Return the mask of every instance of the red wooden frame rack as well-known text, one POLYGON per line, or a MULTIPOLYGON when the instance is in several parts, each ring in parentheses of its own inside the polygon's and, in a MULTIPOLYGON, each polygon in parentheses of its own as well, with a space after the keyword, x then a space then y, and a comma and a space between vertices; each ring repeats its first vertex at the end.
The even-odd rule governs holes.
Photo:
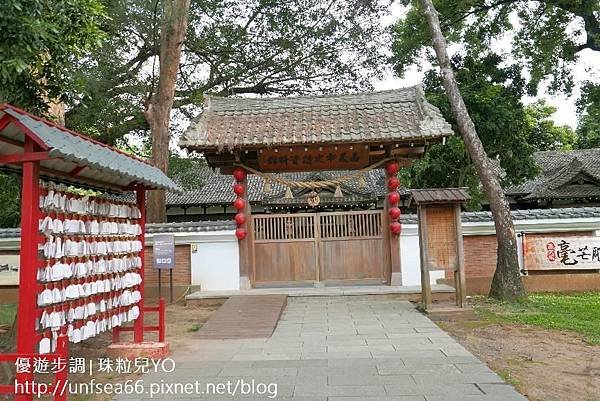
MULTIPOLYGON (((22 174, 21 217, 21 236, 16 347, 16 353, 0 354, 0 362, 15 362, 17 358, 41 357, 51 360, 61 357, 68 359, 68 351, 67 338, 63 335, 59 336, 55 353, 39 355, 36 348, 42 336, 36 332, 36 319, 38 315, 37 294, 43 287, 37 280, 38 267, 43 261, 38 258, 39 245, 46 241, 39 231, 39 221, 42 214, 39 207, 40 185, 40 174, 44 174, 75 185, 84 185, 87 181, 91 187, 112 190, 134 190, 136 194, 136 204, 142 215, 138 221, 141 228, 140 240, 143 246, 139 253, 142 263, 139 270, 142 281, 139 287, 142 299, 137 303, 140 313, 132 327, 119 328, 113 333, 114 339, 118 341, 119 331, 133 331, 135 343, 144 342, 144 331, 159 331, 159 341, 164 341, 165 334, 164 301, 160 300, 159 307, 144 307, 144 253, 145 221, 146 217, 145 206, 147 189, 143 184, 135 182, 126 187, 116 187, 111 183, 77 176, 87 166, 81 165, 69 173, 46 169, 39 164, 43 161, 57 158, 50 155, 49 148, 34 132, 11 115, 5 114, 0 120, 0 132, 12 123, 24 136, 23 142, 0 135, 0 143, 22 147, 23 153, 0 154, 0 165, 20 165, 22 174), (144 327, 144 313, 150 311, 159 312, 159 325, 144 327)), ((1 106, 10 108, 45 124, 59 129, 67 134, 81 136, 81 135, 58 126, 11 106, 1 106)), ((33 372, 29 373, 17 373, 16 383, 33 382, 33 372)), ((0 394, 4 393, 13 394, 15 389, 15 385, 0 385, 0 394)), ((33 394, 16 394, 15 401, 33 401, 33 394)), ((67 373, 56 374, 54 385, 65 382, 67 373)), ((64 401, 68 395, 59 393, 53 398, 57 401, 64 401)), ((51 386, 49 394, 56 394, 51 386)), ((94 143, 98 142, 88 138, 84 138, 94 143)), ((123 154, 118 149, 113 151, 123 154)))

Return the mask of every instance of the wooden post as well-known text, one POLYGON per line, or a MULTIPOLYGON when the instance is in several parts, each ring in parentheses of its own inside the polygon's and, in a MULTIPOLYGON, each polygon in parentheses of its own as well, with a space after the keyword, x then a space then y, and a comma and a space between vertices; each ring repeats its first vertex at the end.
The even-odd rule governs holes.
POLYGON ((314 287, 325 287, 323 282, 326 277, 320 262, 321 258, 321 251, 320 247, 321 227, 320 215, 316 212, 313 216, 314 243, 315 255, 315 279, 314 287))
MULTIPOLYGON (((19 280, 18 302, 16 348, 19 355, 36 353, 36 342, 37 338, 35 327, 37 303, 37 281, 38 257, 39 229, 39 161, 28 161, 23 163, 22 170, 21 217, 21 234, 19 280)), ((36 145, 33 140, 25 135, 24 154, 35 152, 36 145)), ((33 382, 33 373, 19 373, 16 378, 19 383, 33 382)), ((28 401, 33 399, 32 394, 19 394, 15 396, 15 401, 28 401)))
POLYGON ((141 213, 141 217, 139 220, 139 224, 141 228, 141 235, 138 237, 141 242, 141 250, 139 255, 141 259, 140 275, 142 280, 139 289, 141 295, 141 299, 137 304, 140 312, 139 316, 134 323, 134 343, 140 343, 144 341, 144 289, 145 283, 144 279, 145 267, 145 262, 144 258, 145 252, 145 237, 146 229, 145 231, 146 211, 146 191, 144 185, 138 184, 136 188, 137 206, 141 213))
POLYGON ((166 310, 165 300, 162 298, 159 299, 158 314, 159 314, 158 319, 158 341, 161 342, 165 342, 166 333, 165 320, 165 308, 166 310))
POLYGON ((457 255, 457 268, 455 272, 455 277, 458 276, 458 279, 455 278, 456 286, 456 305, 462 308, 466 306, 466 280, 464 262, 464 249, 461 218, 461 203, 456 203, 454 207, 456 222, 456 233, 457 255))
MULTIPOLYGON (((396 235, 390 232, 391 219, 389 213, 391 206, 386 196, 383 220, 385 224, 383 229, 386 230, 389 237, 389 250, 390 270, 389 275, 390 285, 402 285, 400 250, 400 234, 396 235)), ((385 184, 387 190, 387 184, 390 177, 396 176, 396 174, 391 175, 386 171, 386 179, 385 184)))
POLYGON ((426 207, 418 206, 419 235, 420 257, 421 283, 421 288, 422 302, 423 306, 426 310, 430 308, 432 296, 431 292, 429 268, 428 234, 427 217, 426 207))
POLYGON ((241 211, 246 217, 245 227, 247 232, 246 238, 240 241, 239 242, 240 270, 240 289, 243 290, 250 289, 251 287, 250 275, 254 273, 253 262, 253 254, 254 248, 253 244, 254 240, 251 208, 248 195, 248 176, 238 183, 243 185, 244 191, 243 195, 241 196, 245 201, 245 208, 241 211))

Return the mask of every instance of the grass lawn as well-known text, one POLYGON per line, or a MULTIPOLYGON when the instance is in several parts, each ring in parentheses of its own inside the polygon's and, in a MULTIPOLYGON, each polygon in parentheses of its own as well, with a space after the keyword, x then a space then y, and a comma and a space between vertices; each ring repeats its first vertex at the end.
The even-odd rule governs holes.
POLYGON ((5 325, 7 325, 12 326, 17 310, 17 305, 15 304, 0 304, 0 326, 5 325))
POLYGON ((488 300, 476 300, 475 305, 477 312, 491 319, 496 319, 500 321, 521 323, 549 329, 574 331, 583 335, 586 341, 592 344, 600 344, 600 293, 596 292, 575 294, 532 294, 522 301, 510 303, 496 302, 488 300))

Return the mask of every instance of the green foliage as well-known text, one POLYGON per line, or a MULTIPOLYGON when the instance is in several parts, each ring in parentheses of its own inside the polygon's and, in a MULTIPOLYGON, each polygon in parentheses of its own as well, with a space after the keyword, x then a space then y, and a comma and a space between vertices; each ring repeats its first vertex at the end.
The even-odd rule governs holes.
POLYGON ((577 128, 578 137, 577 148, 583 149, 600 147, 600 84, 595 84, 588 82, 583 85, 582 91, 582 95, 578 102, 578 110, 581 116, 577 128))
POLYGON ((7 175, 0 172, 0 188, 3 188, 0 192, 0 213, 0 227, 7 228, 18 227, 20 223, 20 187, 21 183, 19 177, 15 175, 7 175))
MULTIPOLYGON (((577 61, 579 52, 585 49, 600 51, 600 0, 548 0, 544 1, 510 0, 495 1, 481 0, 434 0, 434 5, 439 13, 443 31, 450 44, 458 44, 472 54, 485 54, 500 38, 508 41, 510 51, 509 55, 523 68, 528 70, 530 74, 527 86, 528 94, 535 94, 541 81, 546 78, 550 78, 550 90, 570 92, 573 86, 572 65, 577 61)), ((402 4, 410 7, 406 16, 397 23, 394 29, 393 58, 397 71, 401 76, 406 67, 416 63, 424 57, 432 57, 427 47, 430 41, 430 35, 418 0, 401 0, 402 4)))
POLYGON ((67 91, 74 83, 70 74, 65 73, 67 66, 74 62, 74 58, 82 55, 98 45, 103 36, 99 26, 104 17, 104 9, 98 0, 5 0, 2 4, 2 11, 0 15, 0 31, 2 35, 0 42, 0 101, 11 103, 34 112, 42 114, 47 110, 47 99, 62 99, 67 91))
MULTIPOLYGON (((360 88, 368 88, 370 78, 381 71, 385 63, 381 52, 390 37, 379 24, 384 7, 379 0, 352 0, 340 2, 289 0, 192 0, 188 31, 183 48, 175 99, 173 124, 194 117, 200 110, 206 94, 225 96, 238 94, 281 95, 339 91, 360 88)), ((160 2, 143 0, 102 0, 111 13, 111 19, 106 21, 103 27, 108 37, 103 46, 74 66, 72 72, 86 89, 70 101, 66 119, 68 126, 112 144, 118 143, 127 134, 145 136, 149 130, 143 115, 144 104, 156 78, 152 71, 157 69, 157 41, 161 15, 160 2)))
POLYGON ((205 159, 192 157, 188 158, 183 158, 172 154, 169 159, 169 165, 167 173, 168 176, 178 183, 183 190, 192 190, 199 189, 204 183, 203 179, 198 173, 206 164, 205 159))
POLYGON ((485 304, 478 310, 485 315, 491 313, 491 318, 499 318, 505 321, 516 322, 556 330, 568 330, 582 334, 589 343, 600 344, 600 293, 591 292, 578 294, 534 294, 516 303, 491 303, 485 304))
POLYGON ((3 304, 1 305, 0 306, 0 326, 5 325, 9 325, 10 327, 13 323, 16 316, 17 310, 17 305, 15 304, 3 304))
POLYGON ((188 330, 190 332, 198 332, 200 330, 201 326, 202 325, 196 324, 192 324, 188 330))
POLYGON ((570 150, 576 147, 578 140, 578 135, 570 126, 556 126, 550 117, 556 112, 556 108, 542 101, 538 101, 525 107, 525 122, 528 135, 526 139, 528 143, 534 144, 537 150, 570 150))
MULTIPOLYGON (((556 127, 549 118, 555 109, 541 102, 525 108, 520 99, 524 91, 524 82, 520 75, 518 66, 500 67, 502 59, 494 54, 482 58, 468 57, 454 57, 453 62, 456 77, 463 97, 488 156, 498 164, 498 172, 504 185, 514 185, 538 173, 538 167, 533 158, 533 153, 538 150, 562 149, 571 147, 575 140, 575 135, 569 127, 556 127)), ((412 187, 455 187, 468 186, 472 197, 470 209, 479 209, 484 198, 478 177, 461 138, 454 135, 445 144, 437 144, 430 147, 423 158, 413 163, 412 167, 403 171, 403 182, 412 187)), ((437 72, 432 70, 427 73, 424 83, 426 96, 428 100, 439 108, 443 115, 453 125, 454 131, 458 132, 447 97, 439 79, 437 72)))

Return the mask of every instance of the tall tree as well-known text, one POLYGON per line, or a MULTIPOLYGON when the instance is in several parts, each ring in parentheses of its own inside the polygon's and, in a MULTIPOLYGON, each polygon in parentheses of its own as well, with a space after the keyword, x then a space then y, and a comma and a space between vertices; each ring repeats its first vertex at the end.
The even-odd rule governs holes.
MULTIPOLYGON (((550 78, 550 90, 570 92, 573 86, 572 67, 584 51, 600 51, 600 0, 451 0, 433 0, 438 13, 442 28, 451 44, 457 44, 468 49, 474 54, 488 52, 491 47, 498 49, 500 40, 506 44, 506 54, 525 70, 529 70, 528 93, 534 96, 541 81, 550 78)), ((426 24, 417 8, 411 7, 405 17, 395 25, 394 60, 399 72, 428 55, 426 47, 430 36, 426 24)), ((415 0, 400 0, 405 5, 417 4, 415 0)))
MULTIPOLYGON (((183 48, 174 102, 174 129, 180 129, 178 124, 196 116, 201 109, 204 94, 223 96, 250 94, 259 95, 286 95, 368 89, 373 76, 380 73, 385 64, 383 50, 389 42, 389 33, 381 26, 380 17, 386 10, 381 0, 349 0, 345 1, 317 0, 308 2, 303 0, 191 0, 189 24, 183 48)), ((125 145, 126 137, 132 134, 147 140, 149 126, 143 115, 143 104, 152 82, 152 63, 159 50, 154 32, 154 1, 140 0, 102 0, 111 11, 111 19, 104 26, 109 35, 103 47, 91 53, 89 57, 75 65, 72 72, 87 88, 71 100, 66 117, 67 126, 97 137, 108 143, 125 145)))
POLYGON ((580 116, 577 129, 578 137, 577 147, 581 149, 586 148, 593 148, 600 147, 600 84, 595 84, 591 82, 586 82, 583 86, 582 91, 582 95, 577 105, 580 116))
MULTIPOLYGON (((190 7, 190 21, 182 51, 175 88, 172 128, 175 132, 182 127, 176 125, 195 116, 201 109, 205 92, 221 96, 248 94, 257 95, 307 93, 369 87, 369 78, 383 67, 382 45, 387 37, 379 19, 383 9, 380 0, 316 1, 291 0, 283 2, 278 0, 192 0, 190 7)), ((144 118, 143 102, 153 81, 149 74, 155 55, 163 50, 156 42, 153 28, 156 2, 141 0, 104 0, 113 12, 112 19, 108 25, 109 39, 104 47, 76 66, 75 74, 91 89, 73 100, 66 117, 68 126, 98 137, 107 142, 127 146, 129 134, 136 134, 147 141, 152 119, 144 118)), ((162 169, 168 154, 166 137, 152 134, 153 149, 164 153, 152 157, 162 169)), ((160 214, 162 195, 156 194, 149 201, 149 217, 155 220, 164 220, 164 213, 160 214)))
MULTIPOLYGON (((182 48, 187 28, 190 0, 163 0, 163 12, 160 36, 159 69, 159 76, 156 91, 150 94, 145 106, 144 114, 150 128, 152 141, 152 160, 154 165, 166 173, 168 168, 170 133, 169 127, 171 111, 173 104, 182 48)), ((149 222, 166 222, 166 195, 164 190, 150 192, 147 203, 148 211, 147 218, 149 222)))
POLYGON ((489 202, 495 225, 498 246, 497 255, 497 265, 490 292, 490 296, 501 299, 513 299, 524 295, 525 291, 520 275, 515 232, 508 202, 504 195, 498 176, 494 171, 494 167, 487 155, 467 110, 456 81, 448 53, 446 40, 442 32, 437 12, 431 0, 421 0, 422 10, 428 23, 433 45, 440 69, 441 78, 448 97, 459 130, 482 184, 483 189, 489 202))
MULTIPOLYGON (((539 172, 533 156, 535 151, 572 148, 576 140, 576 133, 569 127, 557 126, 550 118, 556 109, 542 101, 527 106, 523 104, 524 82, 518 65, 507 65, 499 55, 489 54, 482 57, 456 55, 450 60, 463 98, 487 154, 496 163, 503 187, 518 184, 539 172)), ((403 170, 403 182, 414 188, 467 186, 470 190, 471 200, 468 206, 470 210, 478 210, 485 201, 478 176, 461 137, 450 137, 445 145, 436 144, 429 147, 424 157, 414 162, 411 167, 403 170)), ((425 74, 424 89, 428 101, 437 106, 457 132, 457 126, 446 93, 436 70, 432 69, 425 74)))
POLYGON ((21 183, 18 176, 0 173, 0 187, 3 189, 0 192, 0 203, 2 206, 0 209, 0 228, 14 227, 18 227, 20 223, 20 191, 21 183))
POLYGON ((48 99, 63 100, 76 83, 71 75, 66 73, 70 64, 78 57, 98 46, 103 37, 100 25, 105 18, 104 9, 99 0, 7 0, 2 3, 2 11, 0 15, 0 31, 2 35, 0 42, 0 102, 8 102, 38 114, 45 114, 48 108, 48 99))

